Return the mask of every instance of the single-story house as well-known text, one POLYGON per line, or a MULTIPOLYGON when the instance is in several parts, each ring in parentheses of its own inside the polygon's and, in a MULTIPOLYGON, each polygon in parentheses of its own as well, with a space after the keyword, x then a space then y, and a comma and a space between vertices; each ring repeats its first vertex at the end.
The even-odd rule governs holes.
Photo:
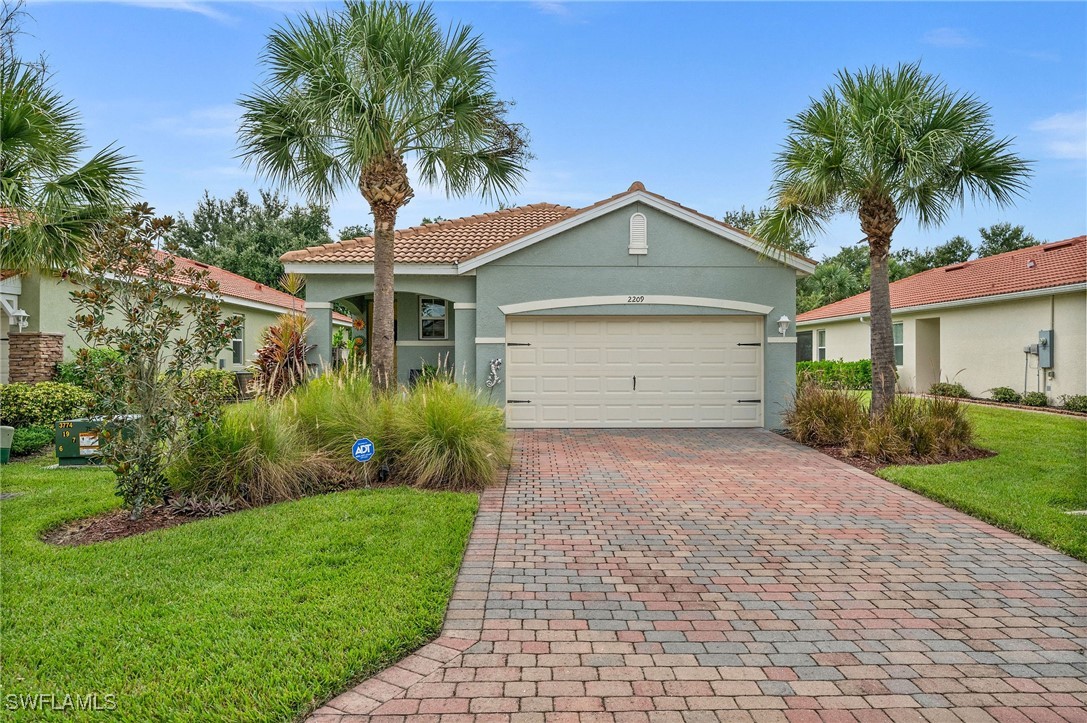
MULTIPOLYGON (((1019 391, 1043 391, 1051 397, 1087 394, 1087 236, 1081 236, 929 270, 892 283, 890 289, 900 390, 927 391, 935 381, 956 381, 977 397, 995 387, 1010 387, 1019 391)), ((870 357, 870 296, 866 292, 798 315, 798 358, 856 360, 870 357)))
MULTIPOLYGON (((0 283, 0 305, 3 309, 0 338, 0 383, 45 381, 52 378, 58 363, 73 358, 73 351, 85 345, 68 324, 76 308, 69 294, 77 287, 73 281, 58 274, 27 273, 14 275, 6 272, 0 283)), ((206 271, 220 284, 224 316, 243 316, 243 326, 231 346, 219 356, 218 367, 240 372, 249 364, 259 346, 261 333, 283 313, 304 310, 304 302, 288 294, 220 268, 181 257, 174 257, 179 272, 190 265, 206 271)), ((352 318, 338 313, 331 316, 331 322, 340 327, 351 328, 352 318)))
MULTIPOLYGON (((795 384, 795 338, 792 334, 797 276, 811 273, 813 261, 786 253, 766 253, 759 240, 646 189, 637 181, 627 191, 582 209, 540 203, 396 231, 394 248, 397 373, 407 383, 418 369, 443 362, 461 379, 488 391, 496 403, 504 406, 509 427, 781 427, 781 414, 795 384)), ((304 273, 317 357, 329 358, 332 303, 343 302, 369 319, 372 310, 374 243, 370 236, 287 253, 282 258, 288 272, 304 273)))

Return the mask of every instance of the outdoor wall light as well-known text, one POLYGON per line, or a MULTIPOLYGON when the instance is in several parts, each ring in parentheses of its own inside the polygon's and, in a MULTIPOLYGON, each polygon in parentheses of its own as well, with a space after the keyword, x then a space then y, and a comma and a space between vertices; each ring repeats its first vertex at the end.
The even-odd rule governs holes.
POLYGON ((779 332, 783 338, 785 336, 789 328, 790 320, 786 315, 782 315, 777 323, 779 332))

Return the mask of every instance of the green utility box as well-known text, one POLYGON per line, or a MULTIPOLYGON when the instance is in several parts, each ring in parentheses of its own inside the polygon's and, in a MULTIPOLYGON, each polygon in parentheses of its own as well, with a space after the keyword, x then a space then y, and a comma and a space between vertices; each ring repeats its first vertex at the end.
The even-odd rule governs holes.
MULTIPOLYGON (((100 463, 99 450, 100 443, 99 433, 104 421, 104 417, 94 417, 60 421, 55 424, 55 445, 59 466, 81 466, 100 463)), ((123 435, 126 422, 136 418, 134 414, 126 417, 118 417, 116 422, 110 422, 111 426, 119 426, 123 435)))
POLYGON ((99 430, 102 424, 103 418, 83 418, 56 422, 55 428, 55 440, 56 454, 60 466, 80 466, 98 463, 99 437, 99 430))

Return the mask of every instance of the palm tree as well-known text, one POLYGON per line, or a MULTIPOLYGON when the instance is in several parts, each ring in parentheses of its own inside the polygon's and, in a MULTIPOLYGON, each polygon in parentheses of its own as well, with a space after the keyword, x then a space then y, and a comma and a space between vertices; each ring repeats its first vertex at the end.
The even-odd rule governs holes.
POLYGON ((415 162, 422 184, 442 186, 449 196, 479 191, 485 196, 501 198, 516 188, 523 176, 527 151, 523 127, 505 121, 507 105, 496 96, 492 86, 493 60, 469 26, 456 26, 443 34, 430 7, 397 2, 363 2, 349 0, 344 10, 335 14, 307 14, 272 31, 262 58, 268 74, 252 93, 242 98, 241 147, 244 161, 275 181, 295 187, 314 200, 331 201, 343 188, 356 187, 369 205, 374 217, 374 306, 370 360, 376 388, 386 388, 396 382, 393 364, 393 242, 397 213, 415 195, 409 180, 407 160, 415 162))
POLYGON ((81 163, 80 156, 87 146, 76 108, 50 87, 48 70, 42 61, 26 62, 19 57, 14 46, 20 7, 7 8, 0 20, 0 216, 0 267, 17 271, 77 268, 81 264, 92 234, 129 203, 135 187, 136 170, 132 160, 122 155, 119 149, 111 145, 81 163))
POLYGON ((777 210, 762 222, 757 232, 769 243, 796 230, 817 231, 838 212, 856 214, 869 251, 871 271, 872 414, 882 414, 893 402, 895 375, 888 269, 893 232, 901 221, 900 214, 913 214, 923 228, 938 226, 968 197, 1007 206, 1025 190, 1031 165, 1010 151, 1011 139, 994 136, 989 107, 974 97, 950 90, 936 76, 922 72, 916 63, 891 69, 874 67, 854 72, 839 71, 836 84, 788 123, 790 132, 775 161, 775 180, 772 190, 777 210))

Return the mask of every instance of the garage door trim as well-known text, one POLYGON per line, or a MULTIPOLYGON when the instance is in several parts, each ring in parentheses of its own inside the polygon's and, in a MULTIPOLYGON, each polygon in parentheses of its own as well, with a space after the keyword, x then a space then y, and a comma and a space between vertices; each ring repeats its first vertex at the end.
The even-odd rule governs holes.
POLYGON ((631 294, 623 295, 590 296, 548 299, 503 305, 498 307, 503 314, 510 315, 547 310, 593 306, 621 305, 634 307, 659 305, 684 306, 740 311, 758 315, 768 315, 774 307, 755 303, 716 298, 664 295, 631 294))

